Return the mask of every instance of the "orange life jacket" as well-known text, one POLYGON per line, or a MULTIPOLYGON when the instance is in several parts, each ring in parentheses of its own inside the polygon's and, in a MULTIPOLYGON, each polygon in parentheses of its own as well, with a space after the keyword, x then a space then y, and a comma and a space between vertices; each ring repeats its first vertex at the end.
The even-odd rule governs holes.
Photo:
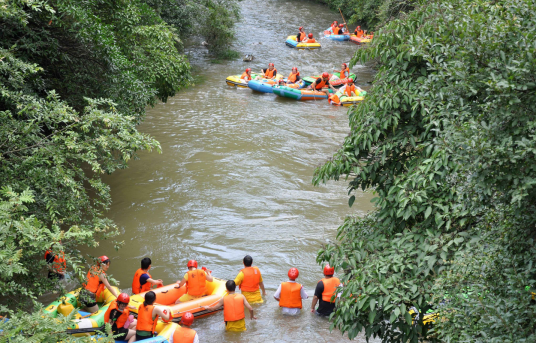
POLYGON ((300 32, 299 35, 299 41, 303 41, 306 37, 306 33, 304 32, 300 32))
POLYGON ((321 77, 321 82, 315 85, 315 89, 317 90, 321 90, 322 88, 328 84, 329 80, 328 78, 328 81, 326 81, 322 78, 321 77))
POLYGON ((196 269, 188 271, 187 290, 188 294, 192 296, 198 296, 205 295, 206 291, 206 275, 204 271, 200 269, 196 269))
POLYGON ((334 27, 333 30, 333 34, 335 35, 339 35, 340 33, 340 28, 338 27, 334 27))
POLYGON ((298 76, 300 76, 300 73, 299 72, 295 73, 295 74, 291 72, 287 79, 288 82, 292 82, 292 83, 296 82, 298 76))
POLYGON ((271 71, 268 67, 268 70, 267 68, 264 74, 265 78, 272 78, 277 71, 275 68, 272 70, 271 71))
POLYGON ((224 321, 226 322, 233 321, 237 321, 245 318, 244 307, 244 296, 240 294, 232 294, 224 296, 224 321))
POLYGON ((244 278, 242 282, 239 287, 243 291, 251 292, 256 291, 259 289, 259 285, 261 276, 260 270, 256 267, 247 267, 243 269, 240 271, 244 274, 244 278))
POLYGON ((141 331, 147 331, 153 333, 156 327, 158 316, 155 316, 155 320, 152 317, 154 306, 150 305, 141 304, 138 310, 138 315, 137 319, 136 330, 141 331))
POLYGON ((357 30, 356 28, 355 33, 358 38, 363 36, 364 35, 364 31, 362 30, 357 30))
POLYGON ((292 282, 283 282, 281 285, 281 292, 279 304, 280 307, 295 308, 302 308, 302 304, 301 291, 302 285, 298 283, 292 282))
POLYGON ((340 78, 343 79, 347 77, 345 74, 346 71, 348 73, 348 77, 350 75, 350 71, 348 67, 347 68, 343 68, 340 72, 340 78))
POLYGON ((241 76, 240 78, 243 79, 248 80, 248 81, 252 79, 250 74, 249 76, 247 73, 248 72, 244 72, 241 76))
POLYGON ((328 279, 324 277, 321 281, 323 282, 324 286, 324 290, 322 294, 322 300, 328 302, 334 303, 336 301, 330 299, 335 295, 336 289, 340 283, 339 279, 335 277, 333 277, 328 279))
POLYGON ((307 42, 308 43, 316 43, 316 41, 313 37, 312 39, 308 39, 307 42))
POLYGON ((146 271, 145 271, 141 268, 136 271, 132 284, 132 290, 133 294, 137 294, 148 291, 151 289, 151 285, 148 281, 142 286, 141 286, 140 281, 140 277, 144 274, 148 274, 150 278, 152 278, 150 274, 146 271))
POLYGON ((352 92, 352 91, 356 93, 356 95, 359 95, 359 93, 356 89, 355 85, 351 84, 353 85, 346 85, 345 90, 346 95, 350 97, 352 92))
POLYGON ((86 283, 83 285, 85 289, 93 293, 98 297, 105 287, 104 282, 103 284, 101 280, 100 282, 99 276, 101 273, 105 275, 107 274, 104 271, 100 270, 98 266, 93 266, 90 271, 88 271, 86 283))
MULTIPOLYGON (((115 324, 116 324, 117 328, 123 328, 125 324, 129 317, 129 311, 128 306, 116 320, 115 324)), ((106 312, 104 316, 104 323, 108 323, 110 316, 112 310, 116 309, 119 311, 118 309, 117 300, 116 300, 111 303, 106 312)))
MULTIPOLYGON (((66 270, 66 262, 65 258, 64 253, 63 251, 60 251, 60 255, 54 255, 54 262, 52 266, 52 267, 56 273, 64 273, 66 270)), ((44 258, 46 261, 49 254, 53 254, 53 251, 49 249, 50 250, 47 250, 44 256, 44 258)))
POLYGON ((195 338, 196 332, 195 330, 185 327, 177 327, 173 335, 173 342, 178 343, 193 343, 195 338))

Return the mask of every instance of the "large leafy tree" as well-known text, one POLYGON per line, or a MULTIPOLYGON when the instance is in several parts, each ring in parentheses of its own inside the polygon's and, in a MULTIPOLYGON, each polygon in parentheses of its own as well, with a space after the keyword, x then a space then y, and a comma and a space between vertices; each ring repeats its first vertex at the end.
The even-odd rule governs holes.
POLYGON ((171 96, 187 84, 190 78, 188 62, 178 49, 180 42, 173 29, 160 18, 151 7, 140 1, 76 1, 62 0, 38 1, 22 0, 3 3, 0 13, 0 133, 0 307, 0 315, 12 318, 6 323, 0 322, 0 340, 9 337, 10 341, 58 342, 70 340, 61 333, 69 321, 57 322, 42 317, 42 313, 26 314, 33 309, 35 297, 51 291, 63 291, 47 278, 44 254, 51 246, 55 251, 64 250, 69 269, 75 277, 85 275, 85 258, 77 251, 80 245, 97 246, 99 240, 117 235, 114 223, 103 216, 111 202, 109 187, 101 181, 100 176, 126 166, 139 150, 160 150, 159 142, 136 130, 143 117, 146 107, 171 96))
POLYGON ((367 100, 349 111, 351 132, 334 158, 315 171, 314 183, 349 178, 349 194, 357 189, 371 190, 378 196, 373 199, 378 209, 364 218, 348 218, 339 229, 340 244, 331 244, 321 250, 318 259, 339 266, 343 272, 344 291, 332 324, 353 337, 364 329, 367 337, 376 336, 387 342, 417 342, 420 338, 435 341, 529 342, 536 340, 536 307, 530 297, 536 285, 534 181, 536 177, 533 103, 536 99, 535 61, 536 5, 530 1, 482 1, 453 0, 445 2, 420 2, 410 14, 383 27, 370 47, 358 50, 352 62, 377 62, 378 72, 367 100), (439 312, 439 318, 434 325, 423 325, 423 314, 431 309, 439 312), (412 306, 418 311, 409 314, 412 306))

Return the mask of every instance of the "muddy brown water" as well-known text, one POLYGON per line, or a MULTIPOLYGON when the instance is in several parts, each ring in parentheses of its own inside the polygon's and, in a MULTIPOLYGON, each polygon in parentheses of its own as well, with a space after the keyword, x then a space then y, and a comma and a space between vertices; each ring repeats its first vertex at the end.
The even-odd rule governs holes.
MULTIPOLYGON (((300 51, 285 46, 285 39, 302 25, 318 39, 334 19, 340 21, 340 15, 319 4, 307 1, 246 0, 241 2, 242 18, 236 27, 237 38, 233 48, 241 53, 255 55, 253 62, 228 61, 217 64, 209 63, 205 48, 198 43, 186 49, 192 64, 200 68, 202 82, 179 93, 168 101, 148 110, 146 119, 139 129, 157 139, 162 145, 162 153, 141 153, 140 160, 129 162, 129 168, 103 178, 111 187, 113 203, 108 214, 121 229, 125 247, 116 252, 110 242, 101 242, 98 249, 84 251, 97 256, 105 254, 113 260, 109 271, 120 283, 120 288, 129 291, 134 273, 143 257, 149 256, 153 262, 152 275, 169 283, 179 280, 186 271, 186 261, 193 259, 212 270, 215 277, 233 279, 241 268, 243 255, 250 254, 261 270, 268 293, 264 304, 254 306, 258 320, 247 320, 247 333, 225 333, 222 313, 196 320, 193 326, 202 342, 329 342, 348 341, 337 329, 330 333, 328 321, 309 312, 312 297, 304 301, 304 310, 298 317, 286 317, 281 314, 273 295, 280 282, 285 281, 288 269, 296 266, 300 272, 299 280, 311 296, 322 273, 314 258, 323 243, 335 238, 337 228, 348 214, 362 215, 372 209, 371 194, 358 193, 352 209, 348 208, 346 182, 334 182, 318 187, 311 185, 313 171, 337 150, 349 130, 346 109, 330 105, 325 101, 300 102, 227 86, 224 81, 228 75, 241 74, 247 66, 257 71, 273 61, 277 70, 287 75, 294 65, 305 76, 339 68, 342 62, 348 62, 357 47, 349 42, 336 42, 321 38, 322 50, 300 51)), ((366 87, 372 77, 372 70, 357 65, 351 71, 358 75, 356 84, 366 87)), ((365 342, 364 337, 357 337, 356 342, 365 342)))

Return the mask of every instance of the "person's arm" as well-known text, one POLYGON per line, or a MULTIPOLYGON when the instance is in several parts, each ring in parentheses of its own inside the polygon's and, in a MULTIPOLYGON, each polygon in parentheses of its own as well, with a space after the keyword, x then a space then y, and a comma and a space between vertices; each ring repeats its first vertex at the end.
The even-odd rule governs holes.
POLYGON ((265 290, 264 283, 261 281, 259 284, 260 287, 262 291, 262 295, 265 296, 266 296, 266 292, 265 290))
POLYGON ((102 273, 99 275, 99 279, 105 286, 116 298, 118 297, 118 293, 116 291, 109 283, 104 273, 102 273))
POLYGON ((278 289, 276 291, 273 296, 274 296, 274 299, 278 301, 280 301, 281 285, 279 285, 278 289))
POLYGON ((252 320, 256 320, 257 319, 254 315, 253 309, 244 296, 243 299, 245 308, 246 306, 250 312, 250 315, 252 320))
POLYGON ((155 314, 157 315, 165 321, 169 321, 172 316, 172 313, 171 313, 169 308, 163 308, 160 306, 155 306, 153 310, 153 318, 155 318, 155 314))
POLYGON ((312 301, 311 310, 311 312, 315 312, 315 308, 318 301, 318 298, 315 294, 312 301))
POLYGON ((302 300, 303 299, 308 299, 308 296, 303 286, 302 285, 300 292, 302 300))
POLYGON ((215 305, 209 306, 201 306, 203 309, 208 310, 213 310, 218 308, 222 306, 223 306, 224 300, 222 297, 215 305))
POLYGON ((206 280, 210 282, 212 282, 214 279, 211 274, 211 272, 206 272, 206 280))
POLYGON ((199 338, 197 332, 194 337, 194 339, 193 343, 199 343, 199 338))
POLYGON ((183 286, 187 281, 184 277, 179 283, 177 280, 178 286, 179 288, 183 286))
POLYGON ((314 295, 312 302, 311 308, 311 312, 314 312, 315 310, 316 305, 318 301, 321 297, 324 290, 324 285, 322 281, 319 281, 316 287, 314 295))
POLYGON ((307 87, 308 88, 312 88, 313 90, 316 86, 316 79, 312 84, 307 87))
POLYGON ((152 284, 156 284, 159 285, 157 284, 163 285, 163 281, 160 279, 155 280, 151 278, 147 279, 146 281, 152 284))

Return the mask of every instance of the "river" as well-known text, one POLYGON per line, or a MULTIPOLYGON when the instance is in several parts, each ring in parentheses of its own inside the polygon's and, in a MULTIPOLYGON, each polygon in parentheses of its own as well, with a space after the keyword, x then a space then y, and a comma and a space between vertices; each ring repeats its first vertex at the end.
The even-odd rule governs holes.
MULTIPOLYGON (((226 279, 234 278, 241 268, 243 255, 250 254, 261 270, 268 293, 265 305, 255 306, 257 321, 247 320, 248 331, 244 333, 225 333, 222 313, 196 320, 194 324, 202 342, 326 342, 349 341, 337 330, 329 332, 329 322, 309 312, 312 297, 304 302, 304 310, 300 316, 291 318, 282 316, 273 295, 280 282, 287 280, 287 270, 295 266, 301 271, 298 279, 312 296, 323 270, 315 261, 317 252, 323 243, 335 237, 337 228, 347 214, 362 215, 372 209, 371 194, 358 193, 352 209, 348 208, 346 182, 330 182, 327 186, 313 187, 311 183, 313 171, 335 152, 349 131, 346 109, 330 105, 325 101, 300 102, 227 86, 224 81, 228 75, 241 74, 247 66, 257 71, 271 62, 286 76, 295 65, 304 76, 340 68, 341 62, 348 62, 357 47, 353 43, 321 39, 322 49, 314 51, 298 51, 285 46, 285 39, 302 25, 318 39, 333 20, 340 20, 340 15, 324 6, 310 1, 246 0, 241 3, 243 17, 237 27, 237 39, 233 48, 243 54, 253 54, 256 59, 249 63, 238 60, 214 64, 207 58, 205 48, 198 44, 186 49, 192 64, 200 68, 200 82, 148 111, 146 119, 139 129, 157 139, 162 144, 162 153, 140 153, 140 160, 129 162, 129 168, 103 178, 111 187, 113 202, 109 215, 121 229, 125 246, 116 252, 111 243, 102 242, 98 250, 85 251, 97 255, 107 254, 113 260, 109 272, 121 282, 120 289, 130 289, 132 278, 143 256, 153 260, 152 276, 171 284, 185 274, 187 260, 193 259, 212 270, 214 276, 226 279)), ((357 74, 357 85, 364 86, 372 79, 372 70, 357 65, 351 71, 357 74)), ((357 337, 356 342, 365 342, 364 337, 357 337)))

